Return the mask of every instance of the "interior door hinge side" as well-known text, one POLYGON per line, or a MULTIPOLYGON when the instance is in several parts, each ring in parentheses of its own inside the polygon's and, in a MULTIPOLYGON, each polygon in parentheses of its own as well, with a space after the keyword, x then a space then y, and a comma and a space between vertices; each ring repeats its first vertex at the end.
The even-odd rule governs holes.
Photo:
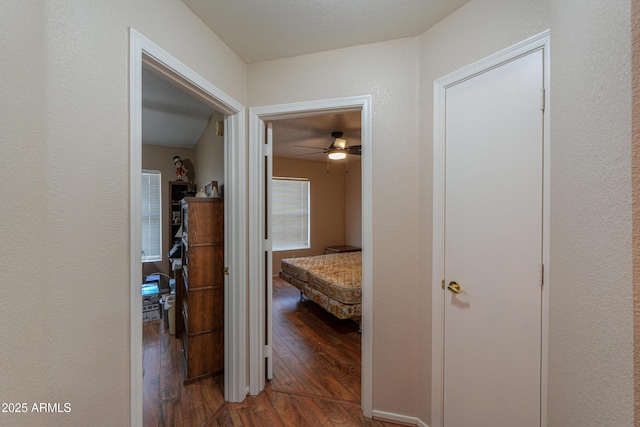
POLYGON ((540 109, 543 111, 545 111, 545 98, 546 92, 544 88, 541 88, 541 93, 540 91, 541 99, 540 97, 541 102, 540 109))
POLYGON ((265 144, 264 147, 263 153, 265 157, 267 157, 271 156, 272 147, 269 145, 265 144))
POLYGON ((270 358, 272 355, 272 349, 271 345, 265 345, 264 348, 264 357, 266 358, 270 358))
POLYGON ((442 289, 444 290, 445 288, 445 279, 442 279, 441 284, 442 289))

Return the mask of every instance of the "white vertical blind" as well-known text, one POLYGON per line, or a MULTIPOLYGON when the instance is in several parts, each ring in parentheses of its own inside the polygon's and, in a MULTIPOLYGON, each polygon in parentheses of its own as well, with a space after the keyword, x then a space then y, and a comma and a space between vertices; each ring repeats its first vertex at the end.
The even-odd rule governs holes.
POLYGON ((305 249, 310 247, 310 183, 307 179, 287 178, 274 178, 272 189, 272 234, 273 238, 272 249, 276 251, 299 249, 305 249))
POLYGON ((162 226, 161 205, 161 171, 143 170, 142 176, 142 262, 156 262, 162 260, 162 234, 161 230, 162 226))

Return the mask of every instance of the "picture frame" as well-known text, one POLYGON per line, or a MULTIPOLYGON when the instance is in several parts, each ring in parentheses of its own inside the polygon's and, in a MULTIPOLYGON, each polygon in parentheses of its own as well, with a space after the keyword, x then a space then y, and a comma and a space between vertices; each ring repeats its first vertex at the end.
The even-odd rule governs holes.
POLYGON ((206 185, 205 188, 205 192, 206 196, 210 198, 215 197, 219 197, 218 185, 218 181, 212 181, 206 185))

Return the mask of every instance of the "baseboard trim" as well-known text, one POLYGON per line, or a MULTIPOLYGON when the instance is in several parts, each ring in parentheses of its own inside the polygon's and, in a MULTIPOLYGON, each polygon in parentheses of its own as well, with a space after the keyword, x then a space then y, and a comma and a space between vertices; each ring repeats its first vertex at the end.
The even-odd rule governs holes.
POLYGON ((428 424, 417 418, 381 411, 373 410, 372 413, 373 419, 384 422, 390 422, 394 423, 408 426, 429 427, 428 424))

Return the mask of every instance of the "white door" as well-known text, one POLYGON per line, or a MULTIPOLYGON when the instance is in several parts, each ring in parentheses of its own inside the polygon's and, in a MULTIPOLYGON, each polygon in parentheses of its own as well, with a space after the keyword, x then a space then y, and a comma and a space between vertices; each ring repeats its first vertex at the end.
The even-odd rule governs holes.
POLYGON ((266 143, 264 160, 265 164, 265 224, 264 228, 265 232, 265 293, 265 329, 266 327, 265 340, 266 379, 271 380, 273 376, 272 337, 272 306, 273 286, 272 282, 273 270, 272 266, 273 262, 272 249, 272 179, 273 171, 272 167, 273 137, 273 133, 272 122, 266 123, 266 143))
POLYGON ((444 289, 443 418, 445 427, 539 427, 541 402, 541 360, 543 196, 543 117, 541 98, 543 83, 543 50, 536 50, 446 88, 445 133, 444 289))

